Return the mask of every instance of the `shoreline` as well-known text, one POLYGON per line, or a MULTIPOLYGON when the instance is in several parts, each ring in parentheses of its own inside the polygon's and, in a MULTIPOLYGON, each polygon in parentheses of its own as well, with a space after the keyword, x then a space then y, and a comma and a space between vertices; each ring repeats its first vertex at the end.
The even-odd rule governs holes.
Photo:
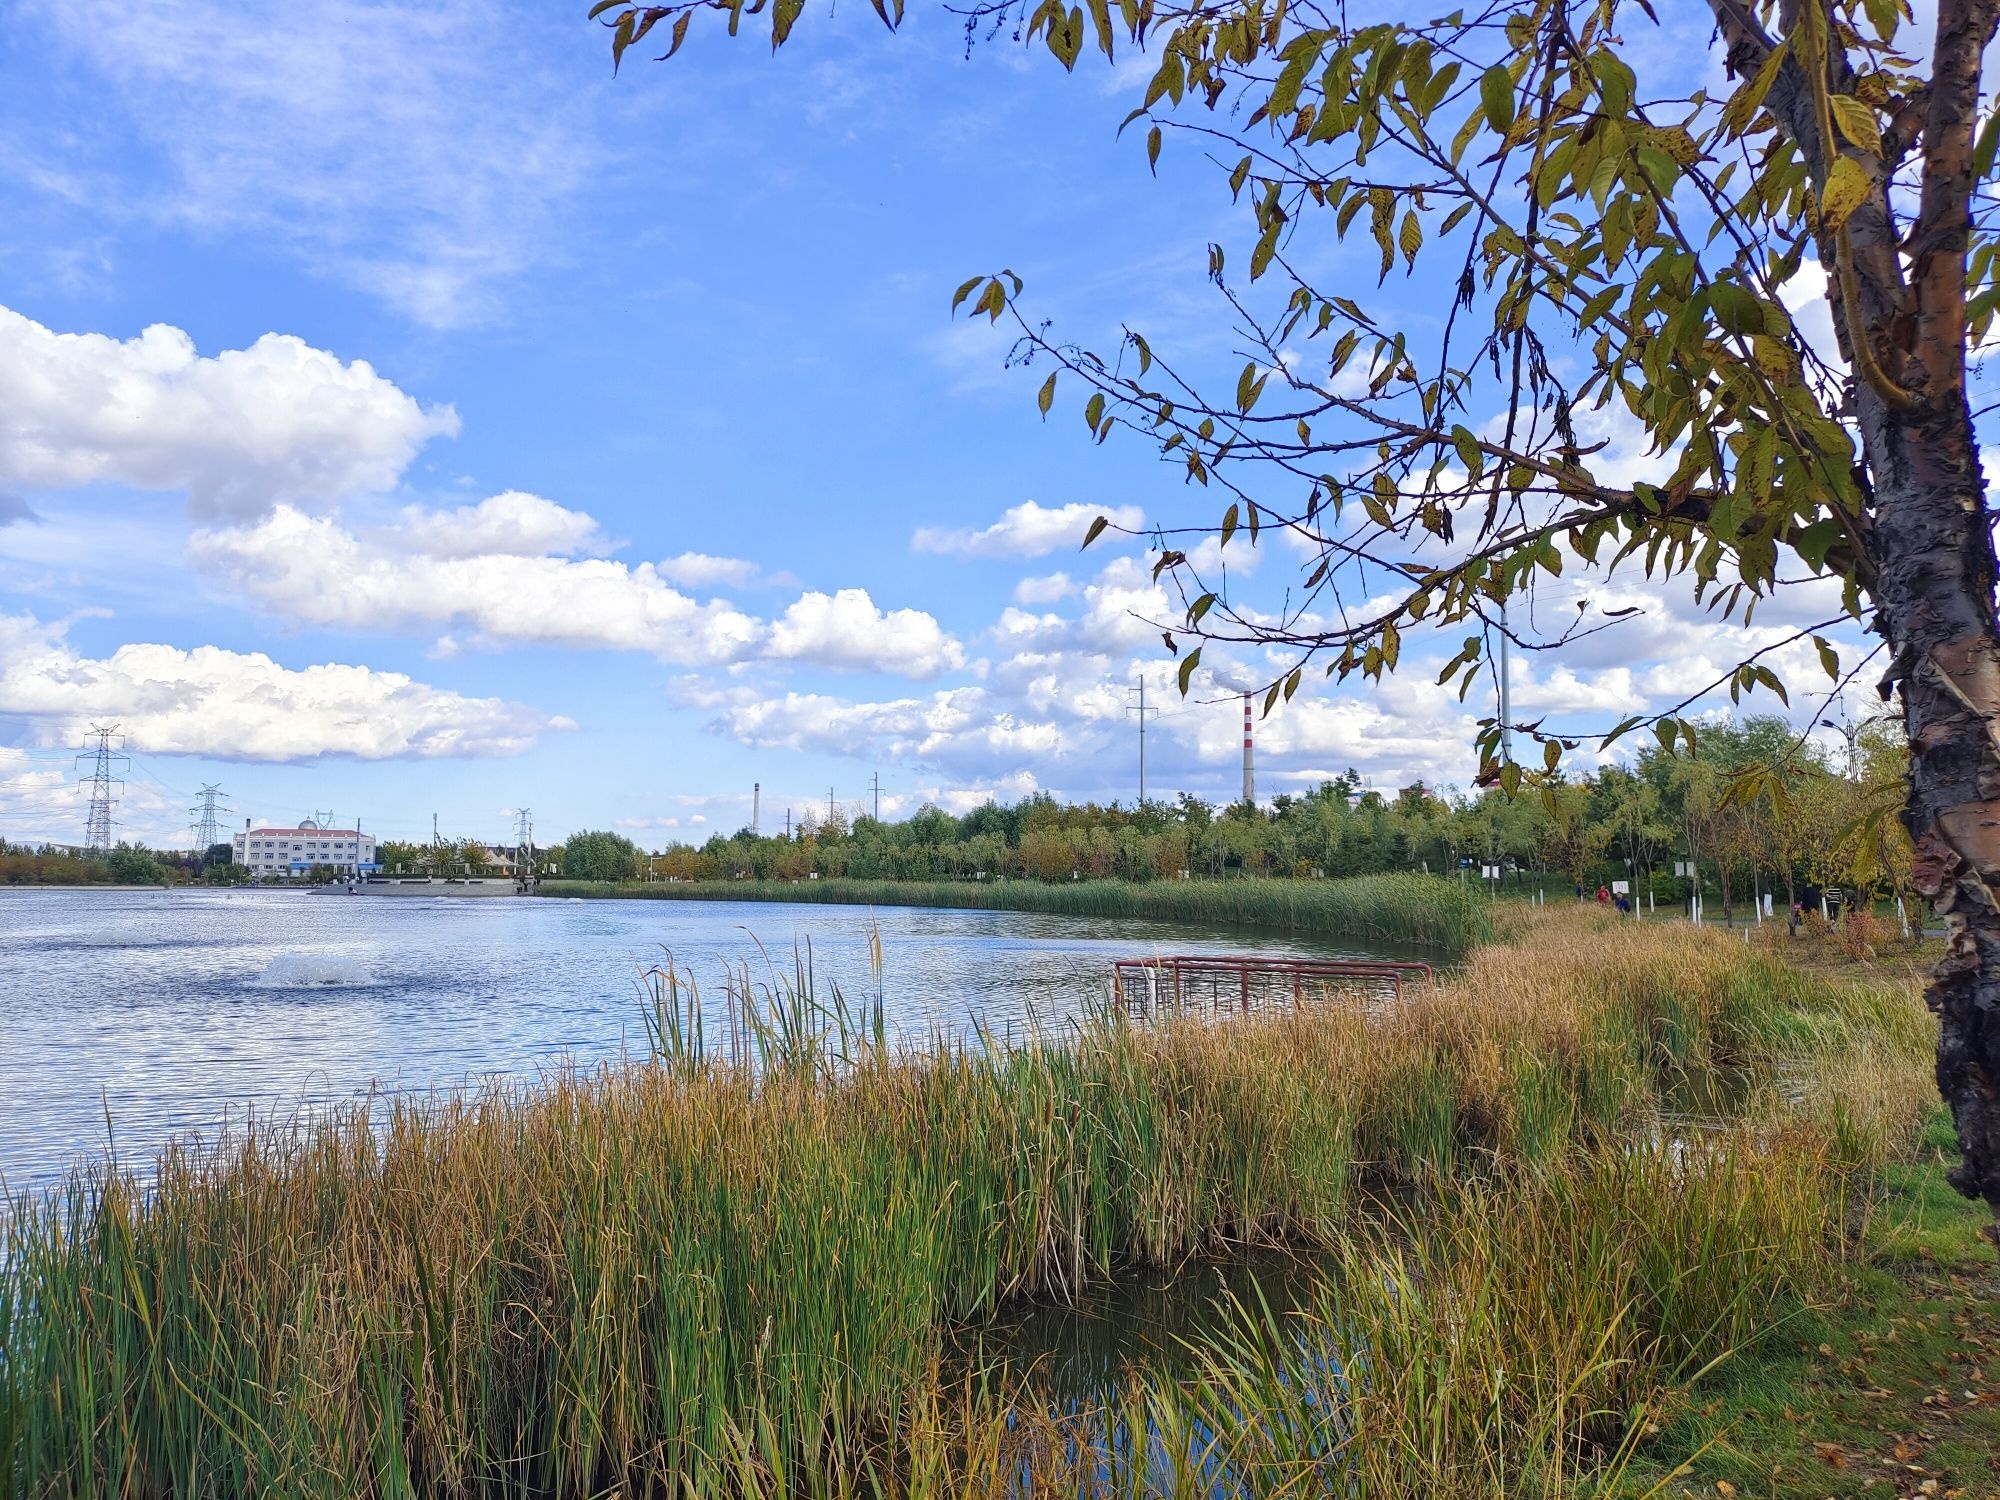
POLYGON ((545 879, 533 894, 545 898, 706 901, 918 907, 1163 921, 1399 945, 1459 959, 1494 936, 1488 899, 1440 877, 1400 873, 1332 880, 1270 879, 1128 882, 1109 879, 1057 884, 1022 879, 986 882, 857 880, 840 877, 793 881, 596 882, 545 879))

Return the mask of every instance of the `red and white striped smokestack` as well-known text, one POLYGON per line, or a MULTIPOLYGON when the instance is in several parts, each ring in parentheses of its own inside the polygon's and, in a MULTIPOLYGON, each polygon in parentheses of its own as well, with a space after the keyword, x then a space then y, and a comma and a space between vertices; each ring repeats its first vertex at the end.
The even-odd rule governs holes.
POLYGON ((1254 752, 1252 720, 1252 695, 1248 690, 1242 693, 1244 725, 1243 742, 1243 766, 1242 799, 1246 805, 1255 805, 1254 752))

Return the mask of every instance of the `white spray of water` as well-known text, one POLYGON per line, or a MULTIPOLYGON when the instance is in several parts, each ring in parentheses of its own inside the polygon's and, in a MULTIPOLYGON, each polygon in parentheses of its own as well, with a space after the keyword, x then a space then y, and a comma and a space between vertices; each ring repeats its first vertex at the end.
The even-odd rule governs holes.
POLYGON ((115 926, 109 926, 78 934, 74 938, 75 945, 86 947, 110 947, 115 948, 143 946, 155 941, 153 935, 136 928, 115 926))
POLYGON ((252 987, 263 989, 292 989, 314 987, 360 988, 373 986, 377 981, 367 967, 356 959, 332 955, 285 953, 272 958, 252 987))

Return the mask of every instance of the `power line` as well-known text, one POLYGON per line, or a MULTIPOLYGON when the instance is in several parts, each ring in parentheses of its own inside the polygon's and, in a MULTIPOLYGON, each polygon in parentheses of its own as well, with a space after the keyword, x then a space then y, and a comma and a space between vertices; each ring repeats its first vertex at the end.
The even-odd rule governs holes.
POLYGON ((121 753, 124 741, 118 726, 93 724, 82 752, 76 758, 79 763, 88 758, 92 763, 92 773, 87 783, 90 788, 90 803, 87 818, 85 847, 87 852, 108 854, 111 847, 112 816, 118 794, 123 791, 124 782, 112 774, 113 762, 129 765, 129 757, 121 753), (95 747, 88 743, 89 738, 96 738, 95 747), (114 738, 119 748, 114 750, 114 738))

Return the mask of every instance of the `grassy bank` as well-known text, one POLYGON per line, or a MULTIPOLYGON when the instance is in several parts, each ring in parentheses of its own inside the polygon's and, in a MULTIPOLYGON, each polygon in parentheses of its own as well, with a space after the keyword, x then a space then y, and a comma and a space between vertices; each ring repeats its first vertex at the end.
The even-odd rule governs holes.
POLYGON ((1739 1493, 1815 1497, 2000 1495, 2000 1265, 1982 1232, 1993 1221, 1986 1207, 1960 1198, 1943 1180, 1954 1145, 1947 1117, 1938 1109, 1917 1149, 1873 1174, 1859 1205, 1865 1210, 1856 1253, 1824 1304, 1783 1331, 1768 1358, 1741 1362, 1709 1388, 1677 1403, 1660 1447, 1697 1456, 1685 1474, 1668 1477, 1658 1462, 1638 1468, 1634 1481, 1667 1482, 1667 1492, 1719 1493, 1717 1483, 1733 1485, 1739 1493))
POLYGON ((1487 900, 1478 892, 1437 876, 1391 874, 1339 880, 1242 879, 1219 881, 1163 881, 1140 883, 1111 880, 1058 883, 1012 880, 990 882, 821 880, 791 882, 713 881, 599 883, 550 881, 542 889, 544 895, 686 900, 737 900, 1007 910, 1093 917, 1136 918, 1216 926, 1246 926, 1320 937, 1390 942, 1456 955, 1491 936, 1487 900))
POLYGON ((1647 1459, 1707 1366, 1776 1348, 1845 1275, 1854 1187, 1900 1149, 1928 1091, 1929 1020, 1906 986, 1827 981, 1720 936, 1564 914, 1473 956, 1459 977, 1387 1014, 1324 1012, 1231 1024, 1097 1025, 1066 1046, 910 1057, 844 1038, 836 1061, 802 1009, 773 996, 756 1077, 679 1050, 656 1064, 468 1098, 396 1103, 385 1127, 357 1114, 206 1155, 168 1151, 152 1192, 99 1172, 17 1212, 0 1251, 0 1467, 24 1494, 677 1494, 1004 1494, 1034 1485, 1099 1493, 1316 1492, 1337 1469, 1370 1493, 1512 1494, 1647 1459), (1246 1308, 1236 1344, 1212 1350, 1205 1376, 1055 1419, 1010 1386, 940 1376, 943 1333, 1007 1300, 1255 1239, 1324 1246, 1336 1266, 1317 1317, 1280 1328, 1246 1308), (1690 1142, 1659 1128, 1688 1107, 1722 1117, 1690 1142))

